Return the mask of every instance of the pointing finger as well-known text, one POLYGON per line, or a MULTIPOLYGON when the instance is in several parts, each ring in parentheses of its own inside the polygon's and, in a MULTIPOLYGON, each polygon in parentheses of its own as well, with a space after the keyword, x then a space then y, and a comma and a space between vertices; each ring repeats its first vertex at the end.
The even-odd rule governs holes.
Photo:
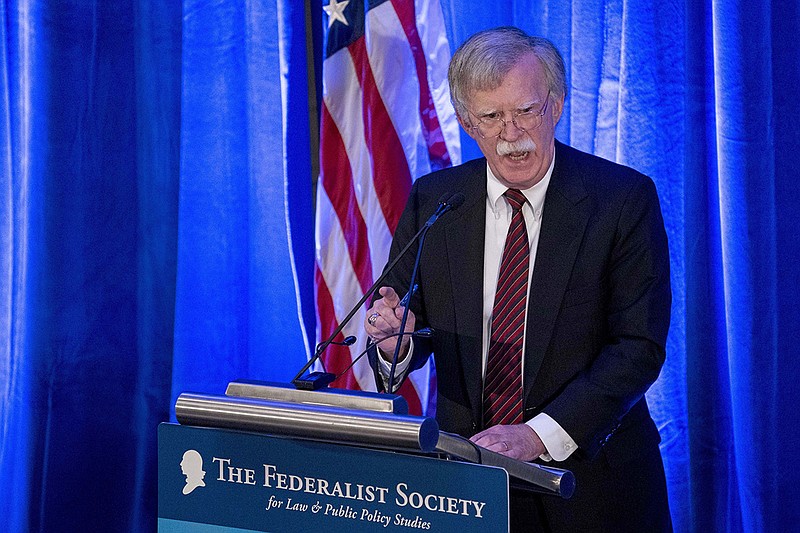
POLYGON ((379 293, 383 298, 386 305, 391 308, 395 308, 399 303, 399 298, 396 292, 392 287, 385 286, 380 288, 379 293))

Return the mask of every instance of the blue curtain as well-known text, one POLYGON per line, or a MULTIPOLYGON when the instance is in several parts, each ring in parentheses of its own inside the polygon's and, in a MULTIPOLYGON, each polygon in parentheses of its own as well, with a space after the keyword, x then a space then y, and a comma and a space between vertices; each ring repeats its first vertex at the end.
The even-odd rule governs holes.
MULTIPOLYGON (((182 391, 219 392, 235 378, 288 380, 305 359, 312 334, 314 92, 309 73, 319 69, 323 0, 178 1, 116 0, 6 0, 0 4, 0 394, 0 528, 4 531, 153 530, 156 510, 155 426, 170 418, 175 397, 182 391), (308 68, 305 54, 317 42, 316 66, 308 68)), ((793 465, 800 439, 798 348, 800 285, 800 112, 800 64, 793 39, 800 34, 800 7, 796 1, 663 2, 514 0, 441 0, 452 48, 479 29, 510 23, 552 39, 566 56, 570 91, 557 137, 577 147, 629 165, 654 177, 670 237, 674 300, 667 364, 648 396, 661 432, 676 531, 789 531, 800 523, 800 480, 793 465)), ((462 136, 464 160, 479 155, 476 145, 462 136)))
POLYGON ((310 131, 303 5, 295 2, 209 2, 205 0, 184 1, 181 112, 181 156, 175 312, 175 340, 172 367, 172 402, 184 390, 222 394, 228 382, 241 378, 289 381, 307 359, 307 329, 314 327, 312 290, 313 278, 313 214, 310 131), (306 305, 298 306, 302 286, 306 305))
POLYGON ((0 2, 1 149, 0 206, 0 531, 146 531, 156 529, 156 424, 169 420, 175 396, 182 391, 221 392, 228 381, 238 378, 287 380, 306 358, 306 328, 313 325, 312 293, 313 249, 310 124, 306 80, 305 20, 303 4, 291 2, 176 2, 72 0, 0 2), (300 306, 301 284, 309 305, 300 306))
MULTIPOLYGON (((798 82, 800 67, 794 38, 800 29, 798 2, 630 2, 623 0, 546 1, 524 0, 502 3, 444 0, 451 45, 455 46, 479 29, 509 23, 552 39, 566 56, 570 92, 557 137, 579 148, 631 166, 652 176, 658 188, 670 242, 674 301, 666 367, 648 397, 661 434, 673 518, 677 531, 782 531, 796 529, 800 521, 800 483, 792 465, 800 439, 800 416, 794 407, 800 388, 797 340, 800 329, 800 254, 797 227, 800 217, 798 82)), ((473 143, 464 138, 464 160, 477 153, 473 143)))
POLYGON ((155 507, 155 423, 168 414, 174 297, 180 78, 180 5, 143 2, 43 2, 0 3, 2 63, 2 164, 0 202, 1 265, 0 304, 0 523, 4 531, 108 530, 118 527, 144 531, 140 509, 155 507))

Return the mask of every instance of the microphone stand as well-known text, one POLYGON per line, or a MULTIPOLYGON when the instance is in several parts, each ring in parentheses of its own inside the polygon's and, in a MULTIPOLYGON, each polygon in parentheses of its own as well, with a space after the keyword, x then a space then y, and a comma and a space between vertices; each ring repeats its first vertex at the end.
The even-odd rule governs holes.
POLYGON ((455 209, 463 203, 465 198, 462 193, 455 193, 444 203, 439 205, 436 212, 432 215, 423 227, 418 233, 419 237, 419 243, 408 291, 406 297, 409 303, 405 305, 400 325, 398 338, 394 350, 388 383, 388 388, 387 392, 394 393, 394 378, 400 350, 405 332, 405 328, 410 307, 410 302, 417 288, 416 281, 424 243, 427 232, 436 220, 450 210, 455 209))
POLYGON ((431 327, 426 327, 412 332, 398 333, 390 334, 382 338, 373 340, 373 344, 368 346, 355 357, 351 363, 342 371, 336 377, 337 379, 345 375, 363 356, 367 354, 374 345, 388 339, 405 335, 409 335, 416 338, 430 338, 434 336, 434 331, 431 327))
MULTIPOLYGON (((412 238, 385 269, 381 275, 365 293, 329 337, 323 342, 318 345, 314 355, 301 369, 292 381, 296 388, 304 390, 316 390, 327 387, 330 383, 336 379, 336 375, 328 372, 313 372, 301 379, 303 375, 321 356, 324 351, 349 322, 355 314, 380 285, 395 266, 422 234, 426 233, 429 228, 441 215, 458 206, 441 199, 434 213, 425 224, 412 238)), ((407 305, 404 313, 403 328, 405 325, 405 316, 409 307, 407 305)), ((463 204, 463 194, 461 200, 463 204)))
POLYGON ((426 224, 422 229, 419 239, 419 243, 411 278, 409 289, 407 296, 408 302, 404 307, 403 314, 401 320, 399 332, 394 351, 392 361, 388 383, 388 393, 394 394, 394 378, 400 350, 405 333, 405 328, 407 321, 410 306, 410 302, 413 297, 417 287, 415 283, 424 242, 428 230, 432 225, 426 224))

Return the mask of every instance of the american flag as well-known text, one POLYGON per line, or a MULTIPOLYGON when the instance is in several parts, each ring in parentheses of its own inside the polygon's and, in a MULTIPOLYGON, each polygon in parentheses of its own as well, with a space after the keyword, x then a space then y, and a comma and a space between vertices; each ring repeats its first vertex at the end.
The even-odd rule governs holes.
MULTIPOLYGON (((331 0, 323 8, 327 14, 328 26, 323 69, 323 99, 321 122, 320 172, 316 206, 316 274, 317 340, 326 340, 378 276, 387 260, 391 239, 407 199, 414 178, 460 162, 459 128, 450 101, 446 75, 450 54, 439 0, 331 0)), ((359 341, 350 347, 330 345, 321 358, 327 371, 339 376, 365 348, 364 320, 366 306, 357 313, 335 341, 354 334, 359 341)), ((412 414, 433 414, 435 394, 435 376, 430 364, 411 375, 399 391, 407 400, 412 414)), ((365 356, 353 368, 335 381, 333 386, 357 390, 375 390, 374 380, 365 356)))

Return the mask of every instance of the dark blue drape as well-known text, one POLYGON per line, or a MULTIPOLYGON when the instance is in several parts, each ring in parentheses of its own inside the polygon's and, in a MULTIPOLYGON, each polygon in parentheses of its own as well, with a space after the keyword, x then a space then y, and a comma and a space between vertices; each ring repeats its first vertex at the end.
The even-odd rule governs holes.
MULTIPOLYGON (((155 524, 155 426, 168 418, 176 394, 187 390, 220 392, 231 378, 288 380, 305 357, 312 327, 313 218, 312 183, 314 104, 310 104, 306 7, 318 30, 326 27, 319 3, 284 0, 150 2, 146 0, 8 0, 0 4, 0 498, 0 527, 3 531, 152 530, 155 524)), ((800 162, 800 64, 793 39, 800 34, 800 8, 796 1, 664 2, 514 0, 442 0, 451 48, 479 29, 508 23, 551 38, 565 54, 570 92, 557 135, 563 141, 645 171, 657 184, 670 241, 674 298, 667 364, 648 396, 660 430, 676 531, 790 531, 800 524, 800 480, 793 465, 800 439, 800 415, 794 407, 799 392, 800 282, 800 162)), ((478 155, 476 145, 462 136, 464 160, 478 155)))
POLYGON ((155 508, 155 422, 168 414, 174 296, 180 71, 180 5, 143 2, 52 2, 3 2, 2 7, 2 174, 0 229, 2 248, 2 281, 0 285, 0 373, 3 382, 0 397, 0 522, 4 531, 148 529, 139 510, 155 508))
POLYGON ((303 6, 288 2, 193 2, 23 0, 0 3, 2 166, 0 186, 0 383, 0 531, 147 531, 156 528, 156 424, 169 419, 174 396, 185 390, 220 392, 234 378, 287 379, 306 357, 305 322, 313 327, 313 306, 299 307, 300 296, 311 301, 313 253, 310 135, 303 6))

